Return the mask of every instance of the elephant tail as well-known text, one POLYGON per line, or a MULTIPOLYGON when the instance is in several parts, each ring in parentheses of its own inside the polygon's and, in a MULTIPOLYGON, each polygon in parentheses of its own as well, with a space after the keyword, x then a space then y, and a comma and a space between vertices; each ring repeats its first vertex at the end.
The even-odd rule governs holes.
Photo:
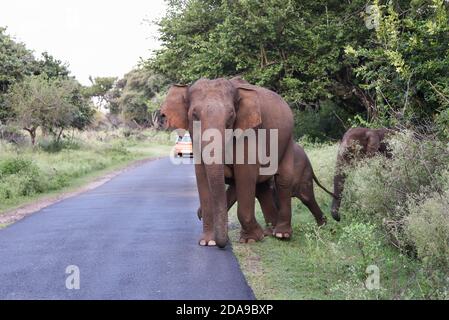
POLYGON ((330 195, 335 199, 337 199, 337 196, 333 193, 324 187, 319 181, 314 172, 313 175, 313 179, 318 186, 323 190, 330 195))

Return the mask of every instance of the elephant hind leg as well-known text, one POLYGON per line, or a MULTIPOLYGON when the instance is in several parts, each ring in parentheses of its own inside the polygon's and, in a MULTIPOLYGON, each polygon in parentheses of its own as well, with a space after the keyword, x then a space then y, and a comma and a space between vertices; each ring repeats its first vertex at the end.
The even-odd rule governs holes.
POLYGON ((264 236, 264 231, 255 218, 255 209, 256 187, 258 172, 258 166, 236 165, 234 168, 237 203, 238 201, 237 214, 238 218, 242 227, 240 238, 240 243, 249 243, 263 240, 264 236))
POLYGON ((315 219, 318 226, 322 226, 328 223, 326 219, 316 200, 313 187, 313 181, 309 181, 301 184, 299 192, 295 196, 300 199, 302 203, 306 206, 313 215, 315 219))
POLYGON ((268 236, 273 234, 273 229, 276 225, 278 216, 278 210, 276 206, 275 201, 274 191, 271 186, 271 181, 258 184, 256 190, 256 196, 261 206, 261 209, 264 216, 264 219, 266 223, 266 227, 264 231, 265 235, 268 236))

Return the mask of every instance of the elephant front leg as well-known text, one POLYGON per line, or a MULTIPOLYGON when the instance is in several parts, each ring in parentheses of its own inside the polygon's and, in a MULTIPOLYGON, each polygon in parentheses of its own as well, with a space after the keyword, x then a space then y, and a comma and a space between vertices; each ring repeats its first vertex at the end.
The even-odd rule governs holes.
MULTIPOLYGON (((227 211, 229 211, 237 201, 235 186, 233 183, 231 186, 230 184, 226 192, 227 202, 227 211)), ((199 220, 201 221, 203 216, 202 215, 202 210, 201 206, 200 206, 197 211, 197 215, 199 220)))
POLYGON ((212 204, 212 200, 208 186, 207 176, 202 165, 195 165, 195 169, 199 194, 200 202, 200 211, 203 223, 203 233, 199 241, 199 246, 216 246, 216 242, 214 238, 214 221, 212 204))
POLYGON ((236 192, 238 204, 237 215, 242 227, 240 239, 240 243, 251 243, 262 240, 264 237, 264 231, 255 218, 255 206, 256 184, 258 172, 257 166, 237 165, 235 167, 235 176, 236 192))
POLYGON ((277 223, 272 234, 277 238, 282 239, 290 239, 292 235, 292 231, 291 220, 292 216, 291 205, 292 186, 293 168, 293 141, 286 152, 282 161, 279 166, 278 174, 275 178, 276 188, 279 201, 279 213, 277 223))

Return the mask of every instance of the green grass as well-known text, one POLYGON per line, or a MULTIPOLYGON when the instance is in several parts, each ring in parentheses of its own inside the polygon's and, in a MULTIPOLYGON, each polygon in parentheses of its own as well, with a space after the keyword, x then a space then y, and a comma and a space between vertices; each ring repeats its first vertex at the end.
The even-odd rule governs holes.
MULTIPOLYGON (((330 197, 316 187, 317 199, 328 220, 328 224, 323 228, 317 228, 311 213, 297 198, 293 200, 293 221, 294 237, 289 241, 281 241, 270 237, 261 242, 249 245, 238 243, 240 226, 237 219, 235 206, 230 212, 230 236, 236 256, 249 283, 258 299, 415 299, 426 298, 429 289, 422 286, 432 286, 422 271, 419 260, 403 255, 385 239, 385 235, 376 228, 345 217, 341 223, 334 222, 330 215, 330 197), (368 276, 365 269, 370 265, 376 265, 380 271, 380 290, 366 290, 365 283, 368 276)), ((336 153, 336 145, 328 145, 306 148, 317 175, 324 185, 330 188, 336 153)), ((257 220, 264 226, 260 208, 256 209, 257 220)))
POLYGON ((17 147, 0 142, 0 213, 35 201, 41 198, 58 194, 64 192, 68 192, 112 171, 118 170, 137 160, 164 156, 168 156, 172 146, 167 134, 150 132, 140 134, 138 139, 133 137, 124 138, 119 132, 107 133, 79 133, 71 147, 55 152, 45 152, 43 148, 17 147))

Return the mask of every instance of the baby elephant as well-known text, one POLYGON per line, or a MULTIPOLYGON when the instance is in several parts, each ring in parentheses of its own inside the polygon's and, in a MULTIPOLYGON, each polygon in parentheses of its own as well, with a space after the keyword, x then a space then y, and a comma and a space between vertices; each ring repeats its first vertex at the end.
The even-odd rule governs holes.
MULTIPOLYGON (((333 193, 322 186, 315 175, 309 159, 301 146, 294 144, 294 173, 293 182, 291 190, 291 196, 299 198, 308 208, 312 213, 318 225, 321 226, 326 224, 326 218, 315 200, 313 181, 327 193, 334 197, 333 193)), ((275 185, 273 179, 256 185, 256 196, 261 206, 265 221, 268 227, 265 231, 265 235, 272 235, 272 228, 277 224, 279 209, 278 198, 276 194, 275 185)), ((227 190, 227 206, 228 210, 237 202, 236 190, 231 178, 226 180, 230 184, 227 190)), ((274 234, 277 238, 284 239, 290 238, 290 234, 280 234, 274 234)), ((198 210, 198 216, 200 220, 202 219, 201 206, 198 210)))
POLYGON ((385 128, 378 129, 358 128, 351 128, 344 135, 340 144, 337 159, 335 176, 334 177, 334 199, 333 199, 331 212, 333 217, 336 221, 340 221, 340 217, 339 210, 346 177, 343 168, 355 160, 365 157, 371 157, 378 153, 382 154, 389 159, 392 155, 387 143, 385 141, 387 135, 395 132, 394 130, 385 128))

